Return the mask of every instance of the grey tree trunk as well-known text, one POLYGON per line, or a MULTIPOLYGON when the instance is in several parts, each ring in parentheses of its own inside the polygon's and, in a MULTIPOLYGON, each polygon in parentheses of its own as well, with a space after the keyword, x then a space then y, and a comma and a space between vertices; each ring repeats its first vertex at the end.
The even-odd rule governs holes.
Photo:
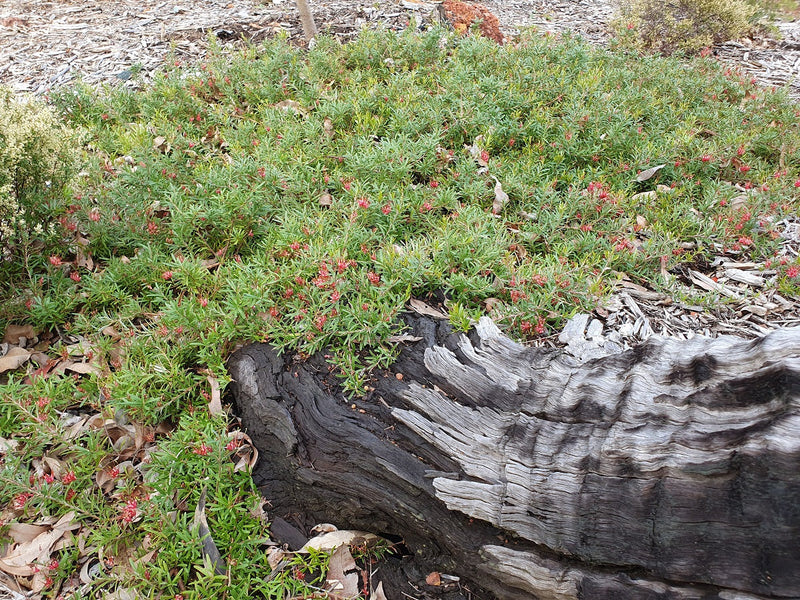
POLYGON ((499 597, 560 600, 800 598, 800 328, 781 330, 753 342, 732 338, 681 340, 652 339, 631 351, 583 362, 560 351, 526 348, 505 337, 487 317, 469 335, 453 334, 444 322, 408 316, 413 334, 422 339, 404 349, 390 372, 380 373, 367 397, 354 403, 342 398, 321 356, 300 364, 278 356, 268 345, 253 345, 238 351, 230 361, 235 403, 244 427, 262 454, 253 474, 277 517, 300 513, 308 520, 402 537, 421 573, 433 570, 456 574, 499 597))
POLYGON ((305 39, 309 41, 317 36, 318 32, 315 23, 311 9, 307 0, 296 0, 296 5, 300 14, 301 22, 305 39))

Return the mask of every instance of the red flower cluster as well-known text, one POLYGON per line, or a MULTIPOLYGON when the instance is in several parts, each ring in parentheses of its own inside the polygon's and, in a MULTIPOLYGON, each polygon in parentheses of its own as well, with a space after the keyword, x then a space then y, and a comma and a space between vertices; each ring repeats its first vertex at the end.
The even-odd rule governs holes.
POLYGON ((138 511, 138 504, 136 499, 132 499, 127 501, 121 512, 120 518, 123 523, 130 523, 136 518, 138 511))
POLYGON ((201 456, 206 456, 212 452, 212 448, 204 443, 201 443, 201 445, 193 450, 193 454, 194 453, 201 456))

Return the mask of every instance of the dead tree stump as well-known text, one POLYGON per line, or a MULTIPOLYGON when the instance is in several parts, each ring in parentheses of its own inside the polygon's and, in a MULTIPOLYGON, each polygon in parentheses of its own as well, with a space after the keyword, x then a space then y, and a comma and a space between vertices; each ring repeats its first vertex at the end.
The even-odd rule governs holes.
POLYGON ((577 599, 736 599, 800 597, 800 328, 780 330, 754 341, 727 338, 680 341, 655 338, 627 352, 583 362, 560 351, 524 347, 505 337, 488 317, 469 335, 453 334, 444 322, 408 316, 413 334, 422 339, 404 349, 390 372, 381 373, 367 397, 351 403, 340 395, 322 357, 296 364, 262 343, 239 350, 230 360, 235 405, 261 456, 253 474, 277 517, 299 511, 312 520, 402 537, 408 550, 428 569, 457 574, 502 598, 577 599))

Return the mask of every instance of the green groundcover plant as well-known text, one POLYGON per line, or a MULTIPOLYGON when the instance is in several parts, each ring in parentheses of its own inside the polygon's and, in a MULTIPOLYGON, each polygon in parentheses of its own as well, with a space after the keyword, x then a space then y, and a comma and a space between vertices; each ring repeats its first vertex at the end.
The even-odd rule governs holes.
POLYGON ((28 324, 51 362, 3 374, 0 445, 0 535, 12 535, 12 524, 68 515, 81 543, 64 546, 33 576, 45 596, 89 597, 117 586, 158 598, 281 598, 321 582, 319 565, 298 564, 270 578, 266 560, 268 528, 247 470, 239 467, 244 441, 213 406, 226 382, 225 360, 237 344, 264 340, 301 357, 324 350, 347 395, 362 393, 374 369, 390 364, 398 349, 386 340, 402 328, 400 317, 410 298, 443 297, 454 327, 464 329, 486 312, 517 339, 548 336, 576 311, 597 308, 621 277, 678 295, 671 268, 724 253, 742 260, 771 261, 782 294, 797 295, 799 266, 782 255, 776 223, 796 213, 800 175, 798 107, 782 93, 760 88, 739 72, 702 59, 689 62, 595 51, 577 40, 532 34, 507 47, 434 29, 426 34, 365 33, 347 46, 325 37, 308 53, 279 40, 229 56, 217 51, 204 64, 173 63, 143 91, 66 88, 51 98, 55 110, 85 140, 83 172, 65 188, 53 190, 43 217, 57 224, 57 242, 43 237, 35 253, 21 246, 0 263, 0 326, 28 324), (204 563, 191 521, 203 486, 207 490, 206 517, 228 569, 222 576, 204 563), (89 555, 101 565, 91 583, 76 583, 89 555))

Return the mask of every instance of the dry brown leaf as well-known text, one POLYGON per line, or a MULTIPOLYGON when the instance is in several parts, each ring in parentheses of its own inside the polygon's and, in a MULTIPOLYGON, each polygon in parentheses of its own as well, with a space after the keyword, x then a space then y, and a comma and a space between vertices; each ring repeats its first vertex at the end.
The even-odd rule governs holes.
POLYGON ((338 596, 342 596, 346 598, 353 598, 359 595, 359 575, 355 561, 350 552, 349 547, 344 544, 335 548, 330 557, 326 582, 327 589, 333 592, 338 596))
POLYGON ((394 335, 387 338, 387 342, 392 343, 415 342, 422 340, 423 338, 418 336, 414 336, 409 334, 400 334, 398 335, 394 335))
POLYGON ((648 180, 652 178, 655 174, 666 166, 665 164, 661 164, 650 168, 646 170, 639 173, 635 179, 635 181, 639 182, 643 182, 648 180))
POLYGON ((102 370, 90 362, 81 362, 69 360, 60 364, 57 368, 63 366, 63 370, 68 370, 75 373, 82 374, 93 374, 98 376, 102 374, 102 370))
POLYGON ((76 266, 85 268, 89 271, 93 271, 95 265, 92 257, 89 252, 84 252, 79 246, 76 251, 76 266))
POLYGON ((320 195, 319 202, 320 206, 328 207, 332 206, 333 201, 331 193, 325 192, 320 195))
POLYGON ((171 147, 164 136, 156 136, 153 141, 153 148, 163 153, 167 153, 170 151, 171 147))
POLYGON ((12 347, 5 356, 0 357, 0 373, 8 371, 15 370, 27 362, 30 357, 31 353, 23 348, 16 347, 12 347))
POLYGON ((154 441, 155 434, 153 428, 149 426, 136 423, 134 423, 135 434, 134 441, 134 448, 137 454, 139 450, 140 450, 154 441))
POLYGON ((37 336, 36 335, 35 331, 31 325, 17 325, 9 324, 6 328, 2 341, 5 343, 14 344, 19 344, 20 338, 24 337, 26 340, 30 340, 37 336))
POLYGON ((48 586, 47 576, 44 571, 40 570, 34 574, 30 584, 30 589, 34 594, 38 594, 48 586))
POLYGON ((121 339, 121 335, 111 324, 102 329, 101 332, 104 335, 111 338, 115 341, 121 339))
POLYGON ((518 244, 511 244, 508 250, 515 254, 520 261, 523 261, 527 256, 527 251, 525 247, 518 244))
POLYGON ((73 521, 75 514, 73 510, 62 517, 50 528, 26 542, 19 544, 14 544, 9 550, 6 555, 0 558, 0 570, 12 575, 31 577, 38 569, 37 564, 45 563, 49 561, 52 548, 59 539, 70 531, 79 528, 80 524, 73 521))
POLYGON ((95 482, 102 492, 107 494, 113 490, 116 485, 117 476, 112 475, 111 471, 111 467, 107 468, 99 468, 95 475, 95 482))
POLYGON ((65 428, 63 435, 63 439, 66 441, 74 440, 75 439, 90 429, 88 415, 80 418, 76 421, 65 428))
POLYGON ((387 600, 385 593, 384 593, 382 581, 380 581, 371 595, 369 600, 387 600))
POLYGON ((156 555, 159 549, 154 549, 147 552, 143 555, 137 559, 131 561, 132 566, 145 565, 151 563, 156 555))
POLYGON ((66 349, 70 357, 85 357, 98 355, 100 351, 98 347, 94 345, 86 339, 79 338, 78 342, 73 344, 67 345, 66 349))
POLYGON ((123 361, 126 356, 126 352, 124 348, 119 345, 115 345, 109 349, 108 354, 108 358, 111 365, 117 368, 121 365, 123 361))
POLYGON ((47 456, 43 456, 42 461, 43 473, 51 475, 57 479, 60 479, 63 468, 63 463, 59 460, 53 457, 47 456))
POLYGON ((238 459, 234 467, 234 471, 239 471, 253 468, 258 459, 258 452, 249 436, 240 430, 229 432, 228 435, 231 439, 235 448, 234 453, 234 459, 238 459))
POLYGON ((641 215, 637 215, 636 218, 636 223, 640 228, 644 228, 648 225, 648 221, 645 217, 641 215))
POLYGON ((104 429, 114 449, 118 451, 128 446, 133 444, 136 436, 135 426, 118 424, 114 419, 106 419, 103 424, 104 429))
POLYGON ((290 557, 291 553, 287 553, 277 547, 272 547, 267 550, 267 561, 270 567, 270 571, 275 571, 279 565, 286 557, 290 557))
POLYGON ((205 515, 206 488, 203 488, 195 511, 192 529, 196 531, 199 536, 204 563, 209 566, 213 566, 216 573, 223 576, 226 572, 225 563, 211 535, 210 528, 205 515))
POLYGON ((277 108, 282 110, 286 112, 292 112, 300 115, 304 117, 308 116, 308 111, 298 102, 294 100, 284 100, 274 105, 273 104, 273 108, 277 108))
POLYGON ((502 189, 502 185, 500 181, 494 178, 496 183, 494 189, 495 198, 492 206, 492 210, 493 214, 499 214, 505 204, 508 202, 509 198, 508 194, 502 189))
POLYGON ((638 193, 632 196, 631 200, 639 202, 647 200, 653 200, 657 198, 659 194, 670 194, 674 192, 674 189, 668 186, 662 184, 656 185, 656 190, 654 190, 638 193))
POLYGON ((11 523, 8 527, 8 535, 12 538, 15 543, 21 544, 26 543, 31 541, 40 535, 50 530, 50 527, 45 525, 38 525, 26 523, 11 523))
POLYGON ((39 351, 34 351, 31 355, 30 360, 40 367, 44 367, 50 363, 50 368, 56 364, 48 355, 43 352, 39 351))
POLYGON ((474 160, 475 159, 481 167, 488 167, 488 162, 484 159, 483 152, 481 146, 484 142, 484 136, 479 134, 475 139, 472 145, 465 145, 465 146, 474 160))
POLYGON ((429 573, 426 577, 426 584, 433 586, 441 586, 441 577, 439 572, 434 572, 429 573))
POLYGON ((87 560, 82 567, 79 575, 81 582, 87 585, 91 584, 93 580, 103 575, 104 573, 101 564, 98 560, 87 560))
MULTIPOLYGON (((88 427, 93 430, 99 429, 104 427, 107 420, 102 414, 98 413, 89 417, 87 424, 88 427)), ((112 423, 113 421, 108 420, 112 423)))
POLYGON ((434 318, 446 319, 448 318, 447 314, 440 310, 431 306, 424 302, 411 297, 409 301, 410 307, 415 313, 425 316, 430 316, 434 318))
POLYGON ((338 530, 338 527, 330 523, 318 523, 311 528, 310 533, 317 534, 333 532, 338 530))
POLYGON ((632 201, 641 202, 647 200, 654 200, 657 196, 657 191, 647 191, 645 192, 641 192, 634 195, 631 198, 632 201))
POLYGON ((483 303, 487 311, 492 311, 495 306, 502 303, 500 299, 493 297, 489 297, 484 300, 483 303))
POLYGON ((255 519, 265 524, 269 523, 269 519, 267 513, 264 509, 264 507, 268 502, 264 498, 259 496, 260 497, 255 498, 254 503, 251 509, 249 510, 249 514, 255 519))
POLYGON ((0 437, 0 455, 15 451, 20 443, 18 440, 10 440, 0 437))
POLYGON ((349 546, 354 539, 359 538, 369 541, 379 539, 376 535, 368 532, 355 530, 337 530, 335 531, 323 533, 309 540, 298 552, 305 553, 312 549, 319 551, 327 551, 332 550, 340 546, 349 546))
POLYGON ((211 395, 208 406, 208 409, 211 416, 219 416, 225 414, 221 403, 221 395, 219 381, 214 377, 208 374, 207 379, 211 388, 211 395))
POLYGON ((730 207, 733 209, 738 209, 746 205, 750 197, 748 194, 740 194, 730 200, 730 207))
POLYGON ((330 118, 325 118, 323 122, 323 128, 325 135, 329 138, 333 138, 334 132, 332 121, 330 118))
POLYGON ((120 588, 112 592, 107 593, 103 596, 103 600, 136 600, 140 597, 138 592, 132 588, 120 588))

